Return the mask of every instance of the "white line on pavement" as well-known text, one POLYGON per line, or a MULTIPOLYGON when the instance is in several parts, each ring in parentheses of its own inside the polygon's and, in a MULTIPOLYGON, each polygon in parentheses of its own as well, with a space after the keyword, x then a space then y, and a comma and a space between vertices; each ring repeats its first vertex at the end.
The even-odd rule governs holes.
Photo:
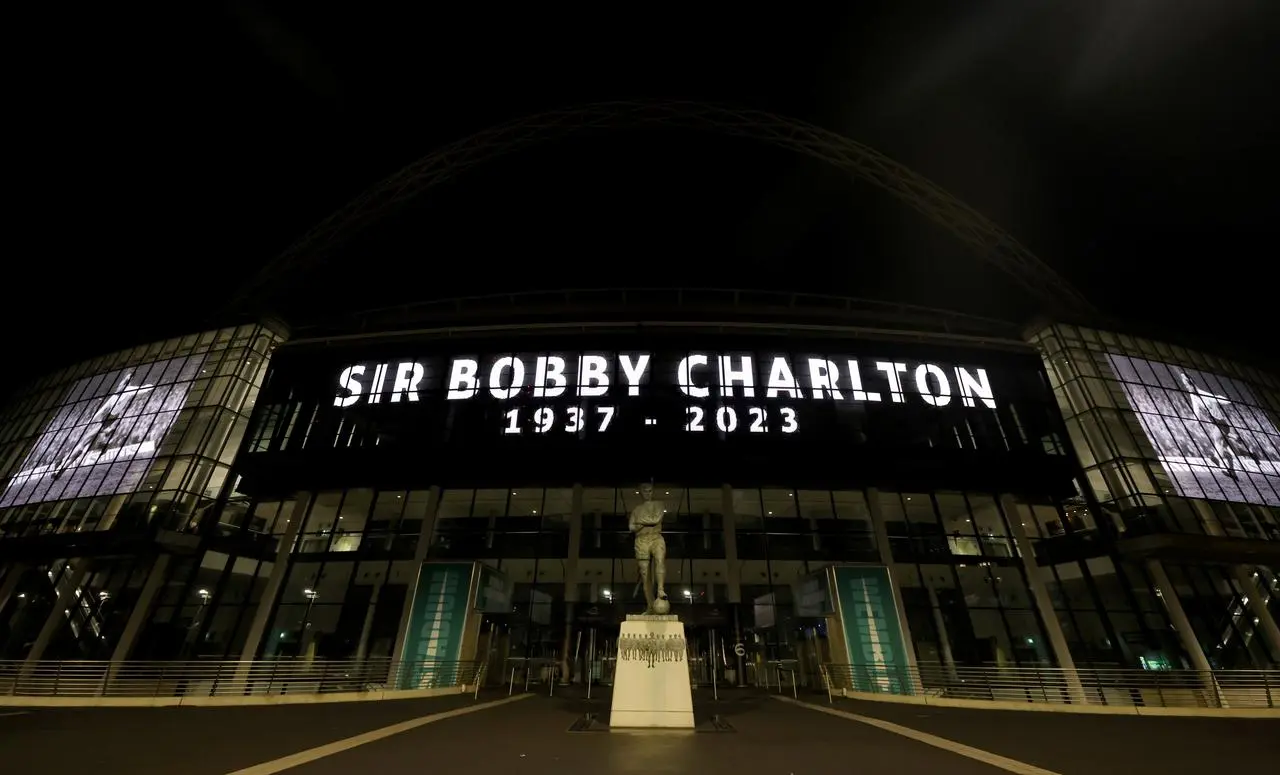
POLYGON ((271 775, 350 749, 439 721, 483 710, 528 698, 532 694, 522 694, 493 701, 419 717, 285 756, 277 759, 234 771, 228 775, 271 775))
POLYGON ((1018 775, 1059 775, 1059 773, 950 740, 890 722, 808 703, 777 695, 776 699, 813 710, 866 724, 941 749, 1000 768, 1018 775))

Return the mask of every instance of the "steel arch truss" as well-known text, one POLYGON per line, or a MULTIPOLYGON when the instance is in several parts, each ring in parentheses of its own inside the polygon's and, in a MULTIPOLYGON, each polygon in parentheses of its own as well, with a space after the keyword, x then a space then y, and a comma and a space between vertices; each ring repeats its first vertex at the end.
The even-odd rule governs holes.
POLYGON ((421 158, 377 184, 320 222, 245 284, 232 303, 239 307, 261 298, 287 276, 323 261, 349 238, 407 202, 479 164, 534 145, 590 131, 654 126, 716 132, 771 144, 828 163, 878 187, 940 225, 972 248, 978 257, 1009 275, 1048 310, 1089 314, 1095 312, 1093 304, 1006 231, 920 174, 867 146, 807 122, 755 110, 684 101, 615 101, 544 112, 493 126, 445 146, 421 158))

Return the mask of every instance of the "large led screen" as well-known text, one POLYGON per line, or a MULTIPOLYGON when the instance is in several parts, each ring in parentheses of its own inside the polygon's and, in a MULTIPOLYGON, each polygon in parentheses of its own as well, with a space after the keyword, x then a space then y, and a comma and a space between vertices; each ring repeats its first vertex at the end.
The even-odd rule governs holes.
POLYGON ((204 354, 121 369, 82 379, 71 386, 54 411, 54 416, 41 432, 30 452, 0 495, 0 507, 74 498, 135 492, 184 405, 192 381, 199 374, 204 354))
POLYGON ((1127 398, 1180 496, 1280 506, 1280 433, 1249 387, 1240 381, 1210 373, 1137 358, 1108 354, 1109 363, 1120 380, 1127 398))

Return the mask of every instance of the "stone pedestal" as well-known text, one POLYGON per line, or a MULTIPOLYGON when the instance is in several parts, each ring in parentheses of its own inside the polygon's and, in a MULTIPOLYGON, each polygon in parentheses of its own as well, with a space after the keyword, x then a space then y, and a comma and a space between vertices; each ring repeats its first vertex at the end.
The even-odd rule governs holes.
POLYGON ((622 625, 619 640, 610 721, 610 728, 653 728, 694 729, 691 685, 684 626, 675 615, 629 615, 622 625))

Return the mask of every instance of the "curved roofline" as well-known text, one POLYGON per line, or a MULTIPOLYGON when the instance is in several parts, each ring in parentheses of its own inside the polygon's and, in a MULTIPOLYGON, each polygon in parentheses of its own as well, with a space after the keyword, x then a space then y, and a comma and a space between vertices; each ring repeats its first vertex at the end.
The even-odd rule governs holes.
POLYGON ((688 101, 636 100, 599 103, 533 114, 477 132, 425 155, 369 189, 323 220, 245 283, 231 303, 234 307, 262 303, 291 276, 322 263, 356 234, 408 202, 477 165, 536 144, 607 129, 661 127, 715 132, 769 144, 833 165, 851 176, 880 188, 945 229, 972 249, 977 258, 1006 273, 1046 308, 1090 315, 1098 312, 1088 299, 1004 229, 914 170, 861 143, 808 122, 761 111, 688 101))
POLYGON ((936 343, 1024 352, 1035 352, 1035 347, 1023 340, 885 328, 799 324, 752 323, 737 321, 620 321, 603 322, 570 322, 539 324, 519 324, 411 329, 297 338, 282 344, 279 349, 285 351, 315 347, 327 347, 369 342, 386 342, 411 338, 454 339, 484 338, 496 335, 533 336, 544 334, 576 334, 678 331, 697 331, 721 334, 739 334, 748 333, 765 336, 785 336, 798 334, 822 338, 863 338, 887 341, 936 343))
POLYGON ((566 322, 568 318, 602 323, 641 320, 659 321, 704 319, 708 324, 812 325, 899 330, 906 332, 1010 340, 1019 339, 1023 327, 1007 321, 916 305, 836 295, 737 289, 674 288, 607 288, 523 292, 447 298, 364 310, 328 320, 323 324, 293 327, 296 338, 315 339, 413 330, 523 324, 554 324, 566 322))

